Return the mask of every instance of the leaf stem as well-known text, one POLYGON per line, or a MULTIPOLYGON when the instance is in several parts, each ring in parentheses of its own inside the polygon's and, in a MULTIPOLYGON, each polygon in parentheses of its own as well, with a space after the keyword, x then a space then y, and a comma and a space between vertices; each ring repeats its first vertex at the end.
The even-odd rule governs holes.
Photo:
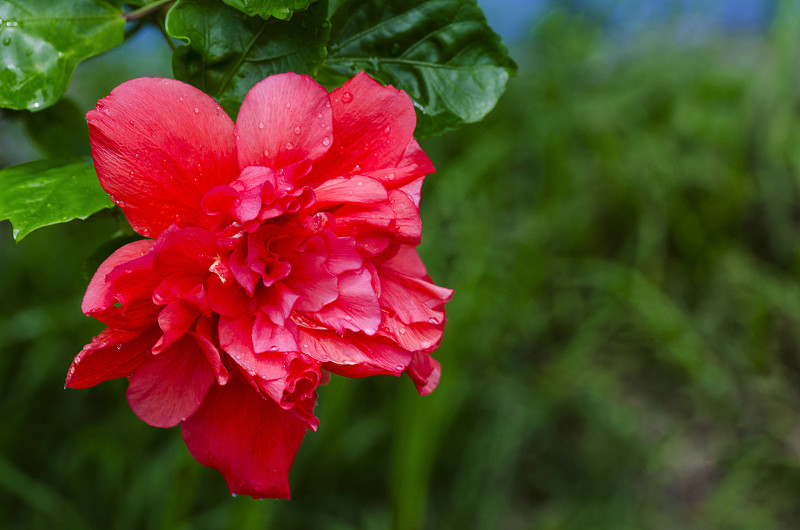
POLYGON ((160 0, 144 6, 138 9, 124 14, 124 18, 127 22, 139 19, 159 10, 162 7, 175 1, 176 0, 160 0))

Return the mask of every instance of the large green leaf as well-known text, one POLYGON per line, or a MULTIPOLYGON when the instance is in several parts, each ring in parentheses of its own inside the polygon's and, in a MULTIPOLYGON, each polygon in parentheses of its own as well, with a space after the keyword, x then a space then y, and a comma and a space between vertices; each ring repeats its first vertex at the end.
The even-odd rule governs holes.
POLYGON ((227 4, 251 16, 260 16, 266 19, 270 17, 274 17, 284 20, 291 18, 293 12, 306 9, 314 0, 222 0, 227 4))
POLYGON ((382 82, 404 90, 411 96, 417 106, 418 120, 417 134, 422 136, 439 135, 461 124, 479 121, 494 107, 516 67, 500 37, 491 30, 475 0, 399 0, 388 2, 377 0, 349 0, 341 3, 331 18, 331 31, 327 60, 321 74, 322 81, 331 88, 363 70, 382 82))
POLYGON ((173 68, 176 78, 188 82, 214 97, 234 117, 248 90, 256 83, 271 74, 290 71, 305 74, 314 74, 325 57, 325 44, 329 31, 327 19, 327 0, 321 0, 311 5, 307 11, 295 14, 291 21, 250 17, 216 0, 179 0, 170 10, 166 20, 167 31, 171 36, 188 41, 174 51, 173 68))
POLYGON ((13 237, 18 241, 35 229, 75 219, 83 219, 105 208, 113 207, 108 195, 102 190, 90 158, 69 161, 53 160, 42 160, 13 166, 0 171, 0 220, 9 219, 13 226, 13 237))
POLYGON ((125 24, 122 8, 99 0, 2 0, 0 4, 0 107, 35 110, 53 105, 65 91, 77 65, 80 61, 116 46, 122 42, 125 24))

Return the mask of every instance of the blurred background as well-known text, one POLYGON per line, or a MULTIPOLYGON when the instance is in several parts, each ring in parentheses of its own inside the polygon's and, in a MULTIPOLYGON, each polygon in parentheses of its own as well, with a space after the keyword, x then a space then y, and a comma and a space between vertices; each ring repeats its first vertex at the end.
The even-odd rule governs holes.
MULTIPOLYGON (((15 245, 8 223, 0 223, 0 514, 3 528, 230 529, 442 529, 796 529, 800 525, 800 5, 791 1, 485 0, 486 17, 506 39, 520 68, 496 110, 483 122, 422 144, 438 169, 423 189, 423 257, 435 282, 455 289, 444 340, 436 355, 444 367, 440 387, 422 399, 407 378, 334 379, 319 391, 319 432, 307 434, 291 473, 293 501, 232 498, 219 474, 194 462, 176 429, 155 429, 138 420, 125 403, 123 379, 78 392, 61 389, 72 356, 102 327, 79 312, 88 277, 84 262, 118 227, 112 215, 40 230, 15 245)), ((88 153, 88 131, 72 132, 86 110, 123 80, 144 75, 171 76, 169 49, 159 37, 143 30, 119 49, 86 62, 78 71, 64 102, 41 114, 0 113, 0 167, 44 157, 88 153)))

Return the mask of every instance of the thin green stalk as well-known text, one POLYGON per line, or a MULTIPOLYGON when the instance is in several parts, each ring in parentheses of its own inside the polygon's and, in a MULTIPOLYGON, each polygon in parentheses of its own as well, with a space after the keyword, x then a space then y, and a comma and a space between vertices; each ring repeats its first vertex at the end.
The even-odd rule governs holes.
POLYGON ((136 10, 124 14, 124 19, 128 22, 142 18, 157 11, 164 6, 173 2, 176 0, 160 0, 144 6, 136 10))

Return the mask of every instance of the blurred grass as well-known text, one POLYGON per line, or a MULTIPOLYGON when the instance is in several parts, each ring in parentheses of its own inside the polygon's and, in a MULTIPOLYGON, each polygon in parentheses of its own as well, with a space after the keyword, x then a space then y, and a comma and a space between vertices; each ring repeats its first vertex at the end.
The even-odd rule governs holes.
MULTIPOLYGON (((109 382, 87 391, 62 391, 68 362, 99 327, 80 314, 82 260, 118 229, 113 219, 100 219, 39 231, 14 246, 7 223, 0 226, 0 419, 0 515, 3 528, 236 529, 274 528, 655 529, 693 528, 792 529, 800 525, 800 281, 800 88, 798 82, 800 19, 787 8, 764 35, 717 35, 698 43, 666 46, 656 38, 623 48, 610 42, 599 22, 554 10, 536 27, 527 45, 515 51, 521 72, 488 120, 424 145, 439 170, 425 185, 422 213, 425 229, 421 251, 435 281, 455 289, 445 339, 437 355, 443 366, 442 384, 430 397, 418 398, 410 381, 381 377, 359 380, 336 378, 319 392, 320 430, 307 436, 291 473, 294 501, 232 499, 218 474, 193 462, 176 430, 156 430, 136 420, 124 401, 124 381, 109 382)), ((92 97, 75 97, 82 112, 92 97)))

